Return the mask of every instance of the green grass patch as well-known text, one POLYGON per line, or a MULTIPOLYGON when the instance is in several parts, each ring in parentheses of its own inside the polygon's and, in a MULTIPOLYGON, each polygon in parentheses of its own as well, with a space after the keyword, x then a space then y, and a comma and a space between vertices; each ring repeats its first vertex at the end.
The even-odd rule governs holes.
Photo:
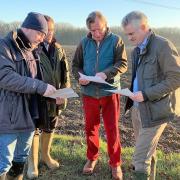
MULTIPOLYGON (((61 165, 59 169, 53 171, 49 170, 45 167, 41 166, 40 169, 40 175, 38 179, 49 180, 58 180, 56 179, 63 180, 107 180, 111 179, 110 169, 108 165, 108 157, 106 151, 106 143, 102 141, 101 142, 100 155, 98 163, 96 167, 95 173, 93 175, 89 176, 82 175, 82 170, 84 165, 86 161, 86 145, 84 139, 80 137, 67 136, 63 135, 56 135, 53 142, 52 151, 52 156, 56 159, 58 159, 61 165)), ((169 154, 165 154, 161 151, 158 151, 157 179, 158 180, 176 180, 180 179, 180 164, 179 166, 180 158, 180 154, 171 153, 169 154)), ((132 174, 132 170, 130 168, 131 163, 131 159, 133 152, 133 148, 123 148, 122 151, 123 168, 124 176, 124 180, 131 179, 132 174)))

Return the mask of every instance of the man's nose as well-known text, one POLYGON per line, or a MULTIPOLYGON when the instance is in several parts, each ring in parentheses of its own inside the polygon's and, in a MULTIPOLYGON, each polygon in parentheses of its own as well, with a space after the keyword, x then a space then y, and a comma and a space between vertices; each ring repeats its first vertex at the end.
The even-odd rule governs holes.
POLYGON ((132 36, 128 36, 128 40, 131 41, 132 40, 132 36))
POLYGON ((99 31, 96 31, 95 34, 96 36, 100 36, 100 35, 99 31))

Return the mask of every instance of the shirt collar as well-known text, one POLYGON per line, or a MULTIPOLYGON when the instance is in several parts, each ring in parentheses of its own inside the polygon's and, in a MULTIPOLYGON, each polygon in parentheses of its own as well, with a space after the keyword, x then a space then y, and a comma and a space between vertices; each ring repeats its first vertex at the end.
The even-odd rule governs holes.
POLYGON ((142 43, 137 46, 138 48, 139 46, 141 53, 143 49, 147 47, 146 46, 148 41, 149 33, 144 39, 142 43))

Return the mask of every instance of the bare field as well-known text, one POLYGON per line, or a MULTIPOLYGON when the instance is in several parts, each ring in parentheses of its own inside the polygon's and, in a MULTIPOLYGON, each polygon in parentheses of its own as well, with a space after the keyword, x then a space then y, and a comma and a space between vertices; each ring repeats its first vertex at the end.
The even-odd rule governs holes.
MULTIPOLYGON (((62 134, 70 134, 76 136, 76 135, 84 137, 84 122, 83 115, 81 98, 73 98, 69 99, 68 104, 66 111, 63 112, 60 118, 57 130, 57 133, 62 134)), ((178 120, 177 120, 172 123, 169 123, 168 127, 165 130, 163 134, 159 143, 158 148, 162 149, 163 151, 167 153, 172 152, 180 152, 180 121, 178 120)), ((124 117, 124 97, 121 97, 121 117, 119 122, 119 126, 121 133, 121 142, 123 147, 127 147, 135 145, 134 144, 134 142, 133 131, 131 123, 130 114, 125 115, 124 117)), ((122 87, 129 87, 131 76, 131 64, 129 60, 129 67, 128 72, 127 72, 123 75, 121 79, 122 87)), ((64 46, 69 61, 70 71, 71 69, 71 63, 74 52, 76 47, 74 46, 64 46)), ((71 84, 73 89, 81 96, 80 94, 80 90, 79 86, 72 75, 72 73, 70 73, 71 77, 71 84)), ((102 124, 100 130, 100 135, 102 139, 105 139, 105 134, 104 129, 102 124)), ((129 56, 130 48, 127 48, 128 58, 129 56)), ((180 53, 180 49, 179 47, 179 51, 180 53)))

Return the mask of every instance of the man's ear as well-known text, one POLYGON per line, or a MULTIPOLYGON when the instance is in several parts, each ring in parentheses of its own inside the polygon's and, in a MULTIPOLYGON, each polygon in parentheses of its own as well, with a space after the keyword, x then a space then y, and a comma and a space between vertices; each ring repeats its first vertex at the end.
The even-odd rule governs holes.
POLYGON ((146 24, 141 24, 141 27, 140 27, 142 31, 147 32, 149 28, 148 27, 146 24))
POLYGON ((141 24, 141 27, 140 25, 141 30, 145 31, 146 29, 146 28, 145 24, 141 24))

